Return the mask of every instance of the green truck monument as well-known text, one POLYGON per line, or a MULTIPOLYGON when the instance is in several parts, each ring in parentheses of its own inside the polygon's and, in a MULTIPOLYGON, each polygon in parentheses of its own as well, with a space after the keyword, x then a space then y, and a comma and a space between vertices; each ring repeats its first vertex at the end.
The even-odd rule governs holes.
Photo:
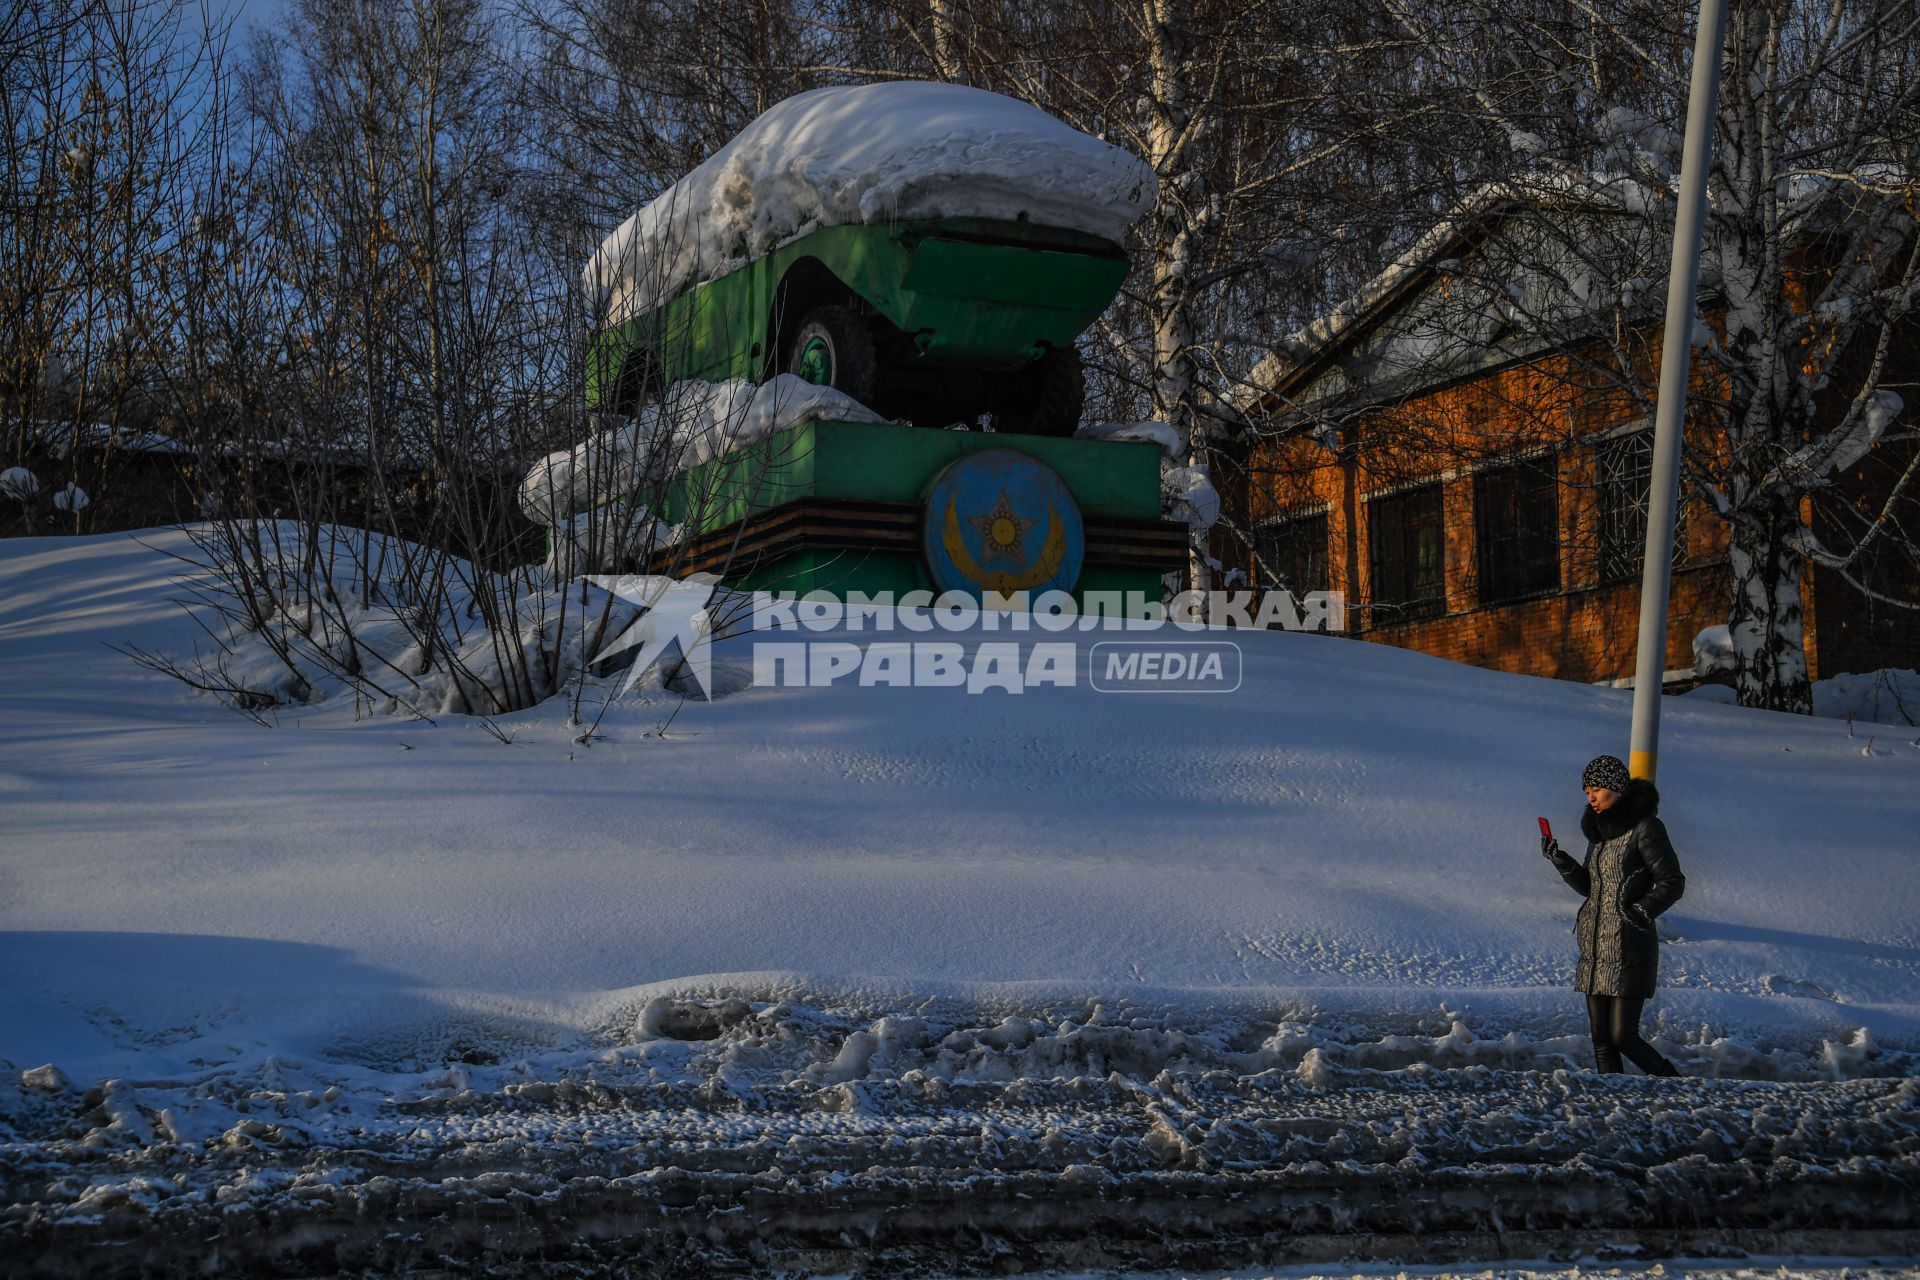
POLYGON ((589 358, 587 405, 616 426, 534 465, 521 492, 526 512, 577 543, 570 564, 596 563, 598 549, 576 542, 583 512, 647 509, 673 532, 631 566, 674 575, 713 571, 738 588, 804 591, 1135 591, 1158 598, 1161 574, 1183 562, 1186 527, 1161 519, 1160 451, 1156 445, 1073 438, 1085 396, 1075 342, 1111 303, 1129 271, 1124 235, 1157 195, 1153 172, 1136 157, 1019 101, 963 86, 898 82, 810 91, 778 104, 608 236, 585 272, 596 323, 589 358))
POLYGON ((609 236, 586 273, 600 322, 589 363, 589 405, 628 414, 678 380, 763 379, 783 371, 838 389, 890 419, 937 427, 989 417, 999 431, 1067 436, 1078 422, 1084 392, 1075 341, 1112 301, 1130 269, 1120 239, 1155 196, 1154 175, 1141 161, 1022 102, 963 86, 904 82, 815 90, 779 104, 609 236))

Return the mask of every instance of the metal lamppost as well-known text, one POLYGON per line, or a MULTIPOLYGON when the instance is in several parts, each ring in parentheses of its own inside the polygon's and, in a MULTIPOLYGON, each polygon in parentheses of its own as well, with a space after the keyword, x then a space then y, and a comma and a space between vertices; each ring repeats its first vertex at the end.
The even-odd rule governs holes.
POLYGON ((1650 481, 1629 764, 1631 776, 1652 780, 1656 772, 1660 701, 1665 663, 1677 489, 1688 389, 1702 238, 1726 16, 1726 0, 1702 0, 1696 39, 1673 240, 1650 481))

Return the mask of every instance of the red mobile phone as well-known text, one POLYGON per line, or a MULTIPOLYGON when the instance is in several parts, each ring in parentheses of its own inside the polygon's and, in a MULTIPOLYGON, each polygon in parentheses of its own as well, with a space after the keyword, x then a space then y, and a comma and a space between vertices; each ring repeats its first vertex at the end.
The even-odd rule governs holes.
POLYGON ((1552 832, 1547 817, 1539 817, 1538 820, 1540 831, 1543 839, 1552 840, 1552 832))

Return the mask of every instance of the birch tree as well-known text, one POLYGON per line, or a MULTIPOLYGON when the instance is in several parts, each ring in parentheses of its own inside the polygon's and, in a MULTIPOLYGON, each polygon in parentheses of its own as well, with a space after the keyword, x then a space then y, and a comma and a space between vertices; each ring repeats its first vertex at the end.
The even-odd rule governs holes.
MULTIPOLYGON (((1813 709, 1802 626, 1802 582, 1808 562, 1827 566, 1867 591, 1853 567, 1879 541, 1903 543, 1911 566, 1920 530, 1900 520, 1900 501, 1915 510, 1914 463, 1876 509, 1858 513, 1842 545, 1825 546, 1807 519, 1811 504, 1878 445, 1918 439, 1912 431, 1889 431, 1904 404, 1889 382, 1913 377, 1914 310, 1920 299, 1920 238, 1914 234, 1920 160, 1920 16, 1911 5, 1873 1, 1820 8, 1774 3, 1739 4, 1732 13, 1708 234, 1725 310, 1725 340, 1705 352, 1725 391, 1728 456, 1714 489, 1718 508, 1731 523, 1732 602, 1729 617, 1742 703, 1805 713, 1813 709)), ((1920 609, 1920 571, 1906 577, 1910 590, 1882 602, 1920 609)))
MULTIPOLYGON (((1805 713, 1812 708, 1803 623, 1803 588, 1810 566, 1826 567, 1886 609, 1920 608, 1920 529, 1914 528, 1915 444, 1896 385, 1916 376, 1911 352, 1920 296, 1920 240, 1914 233, 1920 147, 1920 13, 1893 0, 1735 0, 1730 16, 1703 248, 1703 313, 1694 318, 1694 419, 1717 425, 1688 451, 1689 487, 1729 530, 1730 592, 1727 616, 1742 704, 1805 713), (1896 472, 1863 502, 1836 502, 1838 477, 1871 460, 1896 472)), ((1613 300, 1660 297, 1672 216, 1688 83, 1691 30, 1674 15, 1625 1, 1571 8, 1548 4, 1470 4, 1445 11, 1397 0, 1389 7, 1398 26, 1451 78, 1440 104, 1471 154, 1503 158, 1475 176, 1534 196, 1538 217, 1552 223, 1571 201, 1646 222, 1659 262, 1592 259, 1588 266, 1617 276, 1583 285, 1613 300)), ((1651 415, 1658 369, 1618 343, 1603 371, 1651 415)), ((1528 317, 1569 352, 1596 349, 1592 310, 1576 318, 1528 317)), ((1648 304, 1620 308, 1645 342, 1659 318, 1648 304)))
MULTIPOLYGON (((1022 98, 1147 160, 1159 180, 1159 200, 1135 232, 1136 273, 1084 345, 1096 381, 1089 400, 1095 411, 1113 419, 1148 416, 1170 423, 1188 440, 1188 468, 1204 475, 1219 442, 1246 428, 1233 394, 1263 352, 1268 330, 1300 321, 1321 298, 1329 264, 1340 256, 1325 192, 1385 152, 1402 119, 1394 109, 1355 113, 1351 103, 1398 34, 1381 35, 1371 14, 1359 7, 1118 0, 1082 6, 1032 6, 986 1, 965 5, 935 3, 925 8, 915 49, 937 51, 959 40, 964 52, 929 59, 935 73, 959 64, 973 84, 1022 98)), ((1205 531, 1196 529, 1189 555, 1188 586, 1206 590, 1212 566, 1205 531)))

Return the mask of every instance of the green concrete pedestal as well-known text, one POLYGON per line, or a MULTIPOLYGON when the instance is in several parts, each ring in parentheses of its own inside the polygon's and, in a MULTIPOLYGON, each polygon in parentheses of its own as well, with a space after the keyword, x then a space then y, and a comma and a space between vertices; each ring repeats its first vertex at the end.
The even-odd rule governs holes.
POLYGON ((810 421, 682 474, 668 486, 663 509, 668 522, 687 526, 690 535, 679 549, 662 557, 675 573, 710 571, 737 589, 845 594, 932 590, 919 543, 927 493, 946 466, 973 453, 998 449, 1018 451, 1052 468, 1070 491, 1086 528, 1086 561, 1075 592, 1137 592, 1157 603, 1162 575, 1184 565, 1185 528, 1160 519, 1159 446, 1149 443, 1087 440, 926 429, 888 424, 810 421))

